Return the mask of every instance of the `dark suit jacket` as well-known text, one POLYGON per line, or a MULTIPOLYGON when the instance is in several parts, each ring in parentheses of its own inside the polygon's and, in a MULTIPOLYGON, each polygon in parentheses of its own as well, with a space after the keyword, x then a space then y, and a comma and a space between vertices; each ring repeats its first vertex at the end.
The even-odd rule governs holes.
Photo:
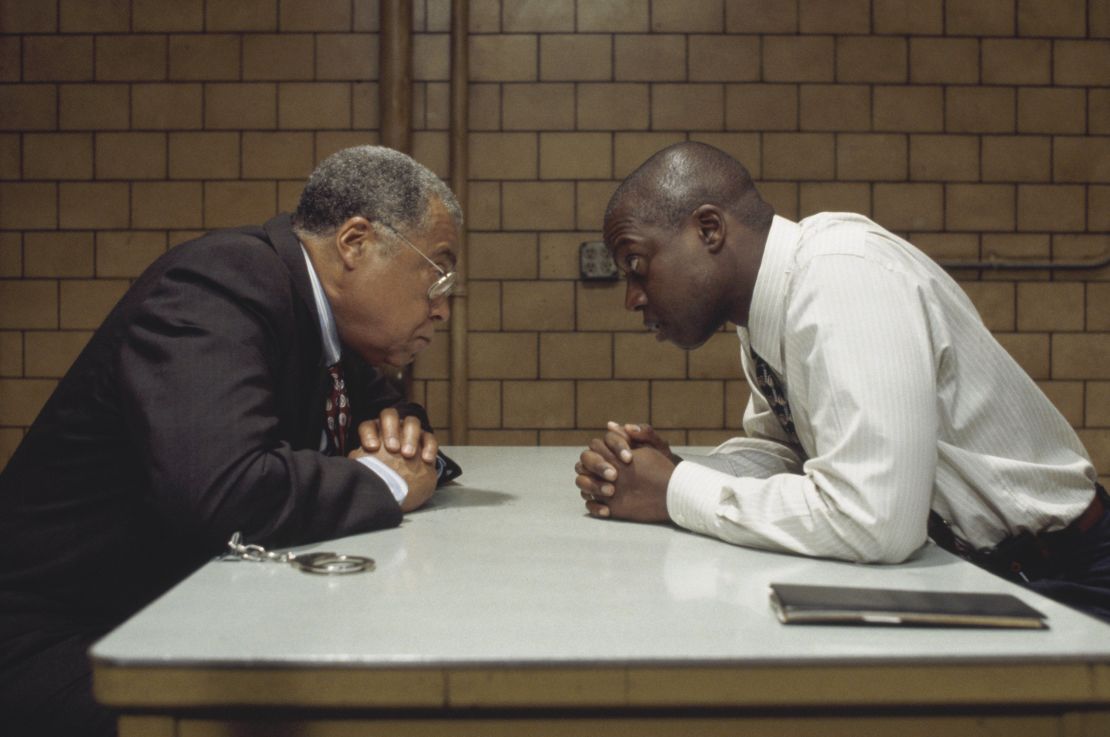
MULTIPOLYGON (((385 484, 361 464, 319 453, 327 379, 318 320, 304 258, 286 215, 259 226, 216 232, 171 249, 146 270, 108 316, 50 398, 0 478, 0 653, 30 628, 103 630, 115 625, 223 549, 233 531, 241 531, 247 543, 286 546, 398 525, 402 513, 385 484)), ((428 423, 418 405, 405 405, 383 377, 358 360, 344 359, 354 426, 391 405, 428 423)), ((0 666, 19 649, 0 654, 0 666)))

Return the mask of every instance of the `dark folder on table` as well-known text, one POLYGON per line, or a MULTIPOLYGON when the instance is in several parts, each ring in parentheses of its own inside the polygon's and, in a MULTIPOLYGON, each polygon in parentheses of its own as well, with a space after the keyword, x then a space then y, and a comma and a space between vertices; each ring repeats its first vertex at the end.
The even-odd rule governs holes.
POLYGON ((780 621, 789 624, 871 624, 937 626, 1022 628, 1041 629, 1047 627, 1043 614, 1010 594, 882 589, 771 583, 771 604, 780 621))

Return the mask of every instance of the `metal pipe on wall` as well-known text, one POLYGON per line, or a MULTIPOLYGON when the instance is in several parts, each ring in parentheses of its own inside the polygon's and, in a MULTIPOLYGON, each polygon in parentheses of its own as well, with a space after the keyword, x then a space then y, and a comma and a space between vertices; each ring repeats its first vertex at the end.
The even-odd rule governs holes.
POLYGON ((1110 266, 1110 249, 1104 249, 1100 254, 1087 260, 1065 261, 1053 261, 1049 260, 1033 261, 1026 261, 996 258, 994 254, 990 254, 988 260, 972 261, 946 260, 938 261, 939 265, 946 269, 963 269, 1009 271, 1038 270, 1095 270, 1110 266))
MULTIPOLYGON (((469 6, 468 0, 452 0, 451 6, 450 153, 451 186, 465 212, 468 201, 468 99, 469 87, 468 28, 469 6)), ((452 298, 452 318, 450 324, 451 343, 449 381, 451 444, 466 445, 468 438, 468 361, 467 259, 466 228, 465 223, 460 234, 457 287, 452 298)))
MULTIPOLYGON (((401 0, 380 0, 380 75, 379 98, 381 114, 381 136, 383 145, 412 154, 412 36, 413 28, 411 3, 401 0)), ((450 156, 451 186, 465 212, 468 192, 468 21, 469 9, 467 0, 453 0, 451 7, 450 156)), ((460 234, 457 284, 451 300, 449 392, 451 443, 466 444, 468 431, 467 310, 466 230, 465 226, 460 234)), ((412 373, 410 368, 405 370, 402 379, 406 396, 412 394, 412 373)))
MULTIPOLYGON (((411 3, 404 0, 380 0, 379 17, 379 42, 380 56, 379 105, 381 121, 381 144, 410 155, 412 147, 412 36, 413 24, 411 3)), ((411 398, 413 391, 413 374, 411 365, 395 373, 394 379, 406 398, 411 398)))
POLYGON ((412 34, 413 24, 411 3, 401 0, 380 0, 380 64, 379 103, 381 118, 381 137, 383 145, 410 154, 412 146, 412 34))

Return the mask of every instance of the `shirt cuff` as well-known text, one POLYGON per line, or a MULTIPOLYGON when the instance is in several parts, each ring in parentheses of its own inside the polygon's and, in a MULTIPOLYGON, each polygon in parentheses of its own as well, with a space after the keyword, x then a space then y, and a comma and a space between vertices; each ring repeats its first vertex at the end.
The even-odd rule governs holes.
POLYGON ((732 474, 732 468, 730 458, 724 455, 707 455, 683 454, 682 459, 683 461, 697 464, 727 474, 732 474))
POLYGON ((388 486, 398 504, 402 503, 407 496, 408 492, 407 482, 395 471, 386 464, 373 456, 365 455, 355 459, 377 474, 388 486))
POLYGON ((717 510, 720 500, 720 472, 695 462, 683 461, 676 466, 669 481, 667 491, 667 511, 672 520, 681 527, 703 534, 715 535, 718 517, 717 510))

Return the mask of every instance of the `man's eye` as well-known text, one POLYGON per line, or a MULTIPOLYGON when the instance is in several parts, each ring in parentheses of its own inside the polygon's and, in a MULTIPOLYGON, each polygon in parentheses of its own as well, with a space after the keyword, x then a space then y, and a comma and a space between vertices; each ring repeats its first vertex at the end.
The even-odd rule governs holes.
POLYGON ((630 255, 625 260, 626 271, 630 273, 638 273, 642 262, 642 259, 637 255, 630 255))

